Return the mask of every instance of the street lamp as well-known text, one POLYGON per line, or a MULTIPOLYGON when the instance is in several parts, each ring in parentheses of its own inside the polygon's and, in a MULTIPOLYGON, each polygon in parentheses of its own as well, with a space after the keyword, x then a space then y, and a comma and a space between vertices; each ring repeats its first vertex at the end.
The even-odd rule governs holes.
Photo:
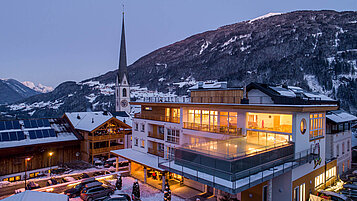
POLYGON ((27 162, 31 160, 31 159, 32 158, 29 157, 25 158, 25 191, 26 189, 27 185, 26 187, 27 172, 27 162))
POLYGON ((52 170, 51 169, 51 165, 52 167, 51 161, 53 153, 54 152, 49 152, 50 159, 49 157, 50 163, 50 178, 51 176, 52 170))

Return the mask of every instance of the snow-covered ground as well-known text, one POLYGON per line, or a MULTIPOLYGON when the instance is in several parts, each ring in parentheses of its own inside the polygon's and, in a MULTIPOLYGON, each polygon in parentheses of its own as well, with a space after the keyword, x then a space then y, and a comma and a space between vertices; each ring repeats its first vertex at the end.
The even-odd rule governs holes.
MULTIPOLYGON (((142 201, 158 201, 163 200, 163 194, 161 191, 139 181, 140 190, 141 198, 142 201)), ((134 183, 135 179, 131 177, 123 177, 123 186, 122 190, 119 191, 118 189, 115 193, 115 194, 120 193, 124 193, 129 195, 130 196, 131 196, 133 183, 134 183)), ((182 201, 185 199, 182 199, 174 195, 172 195, 172 201, 182 201)), ((78 198, 71 198, 70 201, 82 201, 81 198, 77 197, 78 198)), ((109 181, 114 185, 116 180, 109 181)))

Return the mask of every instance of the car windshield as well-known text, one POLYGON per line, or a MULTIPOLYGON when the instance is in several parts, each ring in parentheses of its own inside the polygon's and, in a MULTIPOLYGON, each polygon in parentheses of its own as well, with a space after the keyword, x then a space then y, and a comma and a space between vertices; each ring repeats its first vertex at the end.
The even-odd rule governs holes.
POLYGON ((83 186, 80 184, 79 184, 75 186, 75 189, 79 189, 83 186))

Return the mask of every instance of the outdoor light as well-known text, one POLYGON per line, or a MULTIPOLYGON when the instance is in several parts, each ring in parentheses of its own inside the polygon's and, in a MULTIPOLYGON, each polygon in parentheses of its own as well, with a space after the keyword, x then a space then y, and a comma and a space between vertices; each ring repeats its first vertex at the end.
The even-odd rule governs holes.
POLYGON ((49 160, 50 166, 50 178, 52 175, 51 176, 52 173, 52 163, 51 159, 53 154, 53 152, 49 152, 49 156, 50 156, 49 160))
POLYGON ((53 154, 53 152, 49 152, 49 153, 50 158, 53 154))

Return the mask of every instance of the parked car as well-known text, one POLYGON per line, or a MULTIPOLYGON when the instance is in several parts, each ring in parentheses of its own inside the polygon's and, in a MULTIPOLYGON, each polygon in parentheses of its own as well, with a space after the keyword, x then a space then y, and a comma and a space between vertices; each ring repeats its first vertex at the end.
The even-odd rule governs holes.
POLYGON ((109 197, 103 200, 104 201, 131 201, 131 199, 129 195, 127 194, 115 194, 113 195, 112 195, 109 197))
POLYGON ((91 176, 87 175, 89 174, 83 173, 77 178, 80 179, 88 178, 91 176))
POLYGON ((68 189, 63 193, 69 196, 71 198, 79 196, 81 192, 85 186, 85 185, 89 183, 95 182, 97 181, 93 178, 89 178, 84 180, 83 181, 74 187, 70 189, 68 189))
POLYGON ((111 189, 103 187, 104 186, 95 186, 97 187, 89 188, 84 188, 81 193, 80 196, 80 198, 84 201, 91 201, 95 200, 99 198, 105 198, 110 196, 113 192, 111 189))
POLYGON ((320 197, 331 200, 336 201, 350 201, 350 199, 344 195, 342 194, 340 194, 333 192, 321 190, 322 191, 319 191, 317 195, 320 197))
POLYGON ((93 173, 93 176, 105 175, 106 174, 112 174, 108 171, 101 171, 93 173))
POLYGON ((61 183, 71 182, 72 181, 77 181, 72 177, 64 177, 63 179, 62 177, 62 182, 61 183))
POLYGON ((41 188, 40 185, 32 181, 30 181, 27 185, 27 186, 26 190, 30 190, 34 189, 41 188))
POLYGON ((100 160, 96 160, 94 163, 95 166, 103 166, 104 164, 104 162, 100 160))
POLYGON ((52 178, 48 180, 46 184, 46 186, 49 186, 58 184, 57 180, 56 180, 52 178))

